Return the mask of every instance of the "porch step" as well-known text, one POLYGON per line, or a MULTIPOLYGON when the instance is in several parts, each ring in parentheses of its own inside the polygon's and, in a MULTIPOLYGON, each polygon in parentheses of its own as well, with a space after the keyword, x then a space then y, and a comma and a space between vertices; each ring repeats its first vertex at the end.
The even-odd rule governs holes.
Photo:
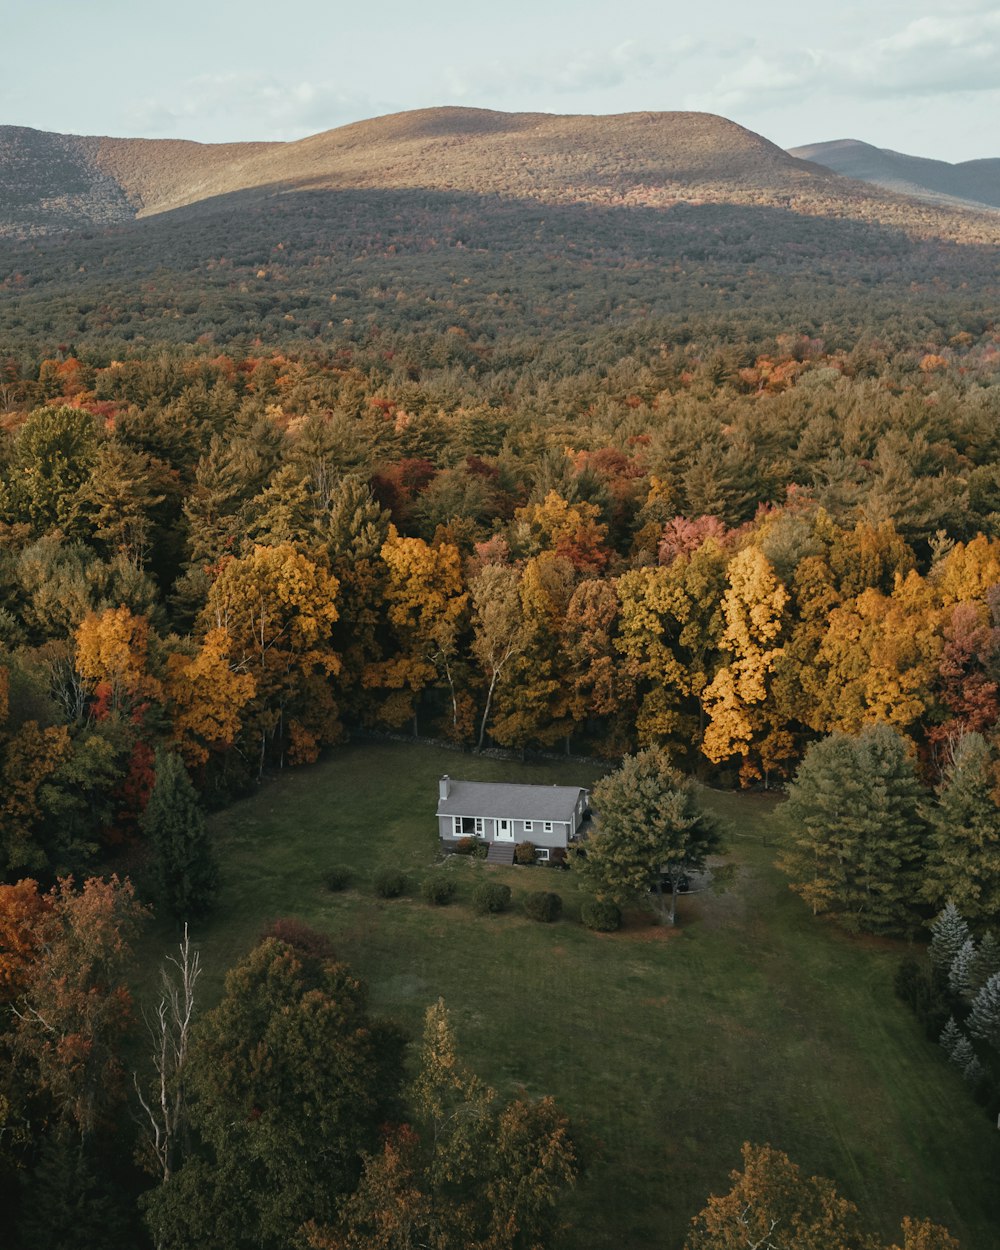
POLYGON ((489 846, 486 860, 487 864, 513 865, 514 861, 515 843, 503 843, 493 841, 489 846))

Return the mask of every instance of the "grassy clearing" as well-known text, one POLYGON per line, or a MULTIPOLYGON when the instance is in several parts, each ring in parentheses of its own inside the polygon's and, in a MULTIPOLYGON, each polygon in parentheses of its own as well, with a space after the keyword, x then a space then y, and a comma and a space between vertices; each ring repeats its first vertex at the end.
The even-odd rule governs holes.
MULTIPOLYGON (((226 880, 221 907, 199 936, 206 969, 204 1001, 215 1000, 226 968, 243 956, 266 923, 276 915, 296 915, 333 935, 338 953, 368 981, 374 1007, 416 1032, 429 1002, 445 997, 467 1062, 503 1093, 553 1094, 598 1145, 589 1178, 570 1202, 574 1246, 674 1249, 709 1192, 722 1190, 744 1140, 771 1141, 810 1171, 829 1174, 887 1235, 904 1213, 938 1218, 960 1236, 965 1250, 993 1250, 1000 1214, 998 1136, 892 994, 891 978, 903 948, 897 944, 853 942, 810 916, 774 868, 774 806, 763 799, 709 794, 705 797, 735 831, 729 847, 740 871, 727 894, 682 897, 679 930, 670 934, 637 915, 620 935, 593 935, 578 924, 580 897, 572 874, 537 868, 497 869, 452 857, 459 893, 452 905, 436 909, 420 901, 417 883, 435 867, 437 775, 588 785, 595 774, 577 765, 519 765, 402 744, 351 746, 312 768, 289 773, 213 820, 226 880), (513 886, 513 911, 497 917, 477 918, 468 906, 472 887, 486 874, 513 886), (517 899, 542 888, 564 895, 564 919, 549 926, 525 918, 517 899), (413 881, 406 899, 377 900, 370 879, 379 867, 399 865, 413 881), (321 883, 326 869, 343 863, 356 872, 350 889, 332 894, 321 883)), ((151 942, 149 967, 166 944, 172 935, 161 930, 151 942)))

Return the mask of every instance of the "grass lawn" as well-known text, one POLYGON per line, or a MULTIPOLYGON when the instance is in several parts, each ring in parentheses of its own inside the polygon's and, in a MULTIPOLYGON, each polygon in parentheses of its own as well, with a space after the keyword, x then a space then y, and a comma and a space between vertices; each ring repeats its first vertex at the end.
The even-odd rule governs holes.
MULTIPOLYGON (((538 868, 497 869, 452 856, 459 893, 450 907, 432 908, 421 902, 415 884, 435 866, 437 777, 444 771, 464 778, 589 785, 595 774, 579 764, 514 764, 406 744, 364 744, 347 747, 314 767, 287 773, 212 820, 225 879, 221 904, 212 921, 196 933, 206 967, 202 1004, 216 1000, 225 970, 244 955, 270 918, 293 914, 332 934, 338 953, 369 983, 373 1007, 417 1033, 427 1004, 445 997, 466 1061, 502 1093, 553 1094, 596 1145, 589 1175, 568 1204, 573 1246, 675 1250, 709 1193, 724 1191, 744 1140, 772 1142, 809 1171, 829 1175, 885 1235, 895 1233, 903 1213, 946 1222, 967 1250, 995 1250, 1000 1238, 1000 1137, 891 991, 902 944, 848 939, 810 915, 775 868, 774 805, 760 797, 705 795, 734 831, 729 850, 740 869, 728 893, 683 896, 678 931, 658 929, 638 914, 619 935, 595 935, 578 924, 580 898, 573 874, 538 868), (485 875, 513 886, 514 910, 498 917, 477 918, 467 903, 474 883, 485 875), (533 889, 554 889, 565 897, 564 919, 552 926, 525 919, 517 899, 533 889), (380 866, 401 866, 415 883, 407 898, 388 902, 375 898, 370 877, 380 866), (333 895, 321 884, 325 869, 343 863, 357 873, 350 889, 333 895)), ((174 939, 163 928, 153 938, 158 953, 174 939)))

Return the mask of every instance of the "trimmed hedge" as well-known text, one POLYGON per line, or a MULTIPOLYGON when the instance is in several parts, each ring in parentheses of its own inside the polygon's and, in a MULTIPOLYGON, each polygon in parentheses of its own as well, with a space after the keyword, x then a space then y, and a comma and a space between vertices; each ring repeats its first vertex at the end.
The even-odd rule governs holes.
POLYGON ((488 882, 483 882, 475 887, 472 896, 473 909, 480 915, 495 914, 504 911, 510 902, 511 891, 509 886, 488 882))
POLYGON ((421 893, 424 900, 431 905, 440 906, 447 905, 455 895, 456 885, 454 881, 442 875, 428 877, 424 880, 421 887, 421 893))
POLYGON ((532 865, 536 862, 537 854, 535 844, 530 841, 524 841, 519 843, 515 846, 514 857, 517 864, 522 865, 532 865))
POLYGON ((560 917, 562 910, 562 897, 554 892, 531 893, 525 900, 525 912, 531 919, 541 922, 552 923, 560 917))
POLYGON ((407 886, 407 877, 401 872, 394 869, 382 869, 375 874, 373 881, 375 891, 380 897, 388 899, 399 897, 405 893, 407 886))
POLYGON ((590 929, 602 932, 611 932, 619 929, 621 922, 621 912, 617 905, 610 901, 593 899, 585 901, 581 908, 581 919, 584 925, 590 929))

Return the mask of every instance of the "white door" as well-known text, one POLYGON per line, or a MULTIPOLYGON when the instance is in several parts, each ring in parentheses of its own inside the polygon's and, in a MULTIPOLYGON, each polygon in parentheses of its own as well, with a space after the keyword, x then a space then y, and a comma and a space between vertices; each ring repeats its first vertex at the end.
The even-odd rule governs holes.
POLYGON ((514 841, 513 826, 513 822, 507 819, 498 819, 496 833, 495 837, 497 841, 514 841))

